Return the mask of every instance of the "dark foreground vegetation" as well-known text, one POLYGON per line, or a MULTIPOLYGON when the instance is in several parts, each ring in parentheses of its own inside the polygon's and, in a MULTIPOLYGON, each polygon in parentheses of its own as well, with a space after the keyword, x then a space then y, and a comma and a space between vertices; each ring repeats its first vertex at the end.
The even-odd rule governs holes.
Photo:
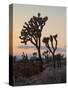
POLYGON ((14 84, 17 85, 30 85, 43 84, 47 84, 52 83, 50 84, 55 83, 65 83, 66 81, 66 58, 62 56, 55 56, 54 60, 55 58, 55 64, 56 68, 53 67, 53 64, 52 57, 48 57, 47 59, 43 59, 43 70, 44 71, 40 72, 40 60, 39 59, 35 60, 31 61, 33 60, 23 60, 15 61, 14 59, 17 59, 14 57, 13 60, 14 60, 13 65, 13 76, 14 84))

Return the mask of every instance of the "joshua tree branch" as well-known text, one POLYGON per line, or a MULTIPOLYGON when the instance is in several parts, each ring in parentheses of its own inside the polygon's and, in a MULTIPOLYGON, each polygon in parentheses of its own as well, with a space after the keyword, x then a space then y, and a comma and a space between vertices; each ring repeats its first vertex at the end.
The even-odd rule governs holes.
POLYGON ((33 42, 32 37, 29 41, 34 45, 37 46, 37 44, 33 42))
POLYGON ((53 41, 52 40, 51 45, 54 51, 54 49, 55 49, 53 45, 53 41))
POLYGON ((49 45, 45 46, 48 48, 51 53, 53 53, 49 45))
POLYGON ((56 44, 55 43, 54 53, 56 51, 57 47, 57 40, 55 38, 56 44))

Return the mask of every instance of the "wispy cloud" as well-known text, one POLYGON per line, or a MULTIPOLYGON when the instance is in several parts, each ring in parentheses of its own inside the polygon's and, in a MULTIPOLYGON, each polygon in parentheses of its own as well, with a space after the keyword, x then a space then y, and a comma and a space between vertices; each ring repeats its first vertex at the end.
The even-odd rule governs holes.
MULTIPOLYGON (((27 46, 22 45, 18 45, 20 46, 17 46, 17 48, 21 48, 28 49, 36 49, 36 47, 35 46, 31 46, 25 45, 27 46)), ((57 51, 66 52, 66 48, 65 47, 63 48, 59 48, 61 47, 57 48, 57 51)), ((41 46, 42 51, 43 50, 47 48, 45 46, 41 46)))

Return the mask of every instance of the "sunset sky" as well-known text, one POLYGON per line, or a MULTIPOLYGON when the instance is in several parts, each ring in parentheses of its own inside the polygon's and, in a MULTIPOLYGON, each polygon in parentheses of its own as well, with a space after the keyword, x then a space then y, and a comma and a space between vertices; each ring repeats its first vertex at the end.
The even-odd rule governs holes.
MULTIPOLYGON (((26 22, 29 21, 32 16, 37 16, 38 11, 39 12, 41 13, 41 17, 49 16, 48 17, 48 22, 47 20, 46 24, 43 29, 42 34, 42 38, 46 36, 57 34, 58 34, 58 47, 61 48, 65 48, 66 46, 66 8, 64 7, 45 6, 28 5, 24 5, 20 4, 21 5, 15 4, 13 6, 13 55, 21 55, 23 51, 28 54, 31 55, 33 53, 34 49, 30 48, 31 49, 17 48, 23 44, 20 43, 21 41, 19 38, 21 30, 23 27, 25 20, 26 22)), ((32 44, 30 43, 26 44, 29 46, 32 46, 32 44)), ((43 42, 42 45, 43 46, 44 46, 43 42)))

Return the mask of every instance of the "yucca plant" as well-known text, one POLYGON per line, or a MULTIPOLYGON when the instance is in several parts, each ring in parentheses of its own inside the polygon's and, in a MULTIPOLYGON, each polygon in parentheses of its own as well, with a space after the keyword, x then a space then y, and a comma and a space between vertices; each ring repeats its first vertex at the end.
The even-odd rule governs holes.
POLYGON ((55 55, 55 52, 57 48, 57 34, 52 36, 51 34, 50 37, 44 37, 43 40, 43 44, 44 42, 46 47, 52 55, 53 59, 53 65, 55 69, 55 57, 54 59, 55 55), (55 40, 55 44, 54 42, 55 40), (51 47, 50 45, 51 43, 51 47))
POLYGON ((42 18, 39 12, 37 17, 35 16, 32 17, 32 19, 31 17, 29 21, 24 23, 23 29, 21 31, 21 36, 18 37, 21 39, 21 43, 25 43, 25 46, 29 40, 37 49, 40 62, 41 62, 40 67, 40 71, 42 71, 42 61, 40 47, 41 49, 41 33, 43 29, 43 27, 44 27, 46 22, 48 19, 48 17, 47 16, 43 17, 42 18))

